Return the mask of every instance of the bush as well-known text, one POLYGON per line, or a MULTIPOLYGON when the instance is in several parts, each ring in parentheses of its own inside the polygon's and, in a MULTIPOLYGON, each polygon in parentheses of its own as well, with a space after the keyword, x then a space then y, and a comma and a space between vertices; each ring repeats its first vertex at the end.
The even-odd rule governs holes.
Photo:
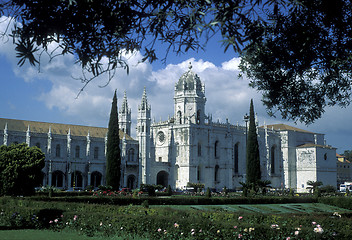
POLYGON ((323 193, 336 193, 336 188, 334 186, 330 185, 325 185, 327 186, 324 186, 320 188, 322 194, 323 193))
POLYGON ((208 198, 212 197, 211 196, 211 191, 209 187, 208 187, 206 191, 205 197, 206 196, 208 198))
MULTIPOLYGON (((0 198, 0 220, 1 226, 26 227, 42 229, 44 226, 59 232, 63 229, 73 230, 87 236, 99 236, 103 238, 120 237, 124 239, 140 238, 147 239, 235 239, 239 238, 248 239, 300 239, 352 239, 352 233, 349 228, 352 224, 352 219, 338 214, 297 214, 293 215, 277 214, 242 214, 234 212, 215 210, 210 211, 188 210, 177 210, 165 207, 146 208, 150 201, 155 201, 159 198, 151 198, 143 199, 143 207, 130 205, 126 206, 117 206, 64 202, 51 202, 35 201, 31 198, 20 199, 8 198, 0 198), (43 219, 49 225, 35 224, 33 219, 43 219), (297 230, 299 235, 294 235, 297 230), (10 224, 9 219, 13 218, 10 224)), ((247 204, 251 199, 252 203, 258 200, 264 202, 271 198, 267 198, 238 198, 247 204)), ((217 198, 202 198, 192 197, 198 201, 217 202, 217 198)), ((339 198, 320 198, 338 202, 339 198)), ((283 203, 284 198, 272 198, 283 203)), ((347 201, 351 203, 351 199, 343 198, 347 201)), ((221 198, 227 201, 227 198, 221 198)), ((285 198, 288 200, 294 198, 285 198)))

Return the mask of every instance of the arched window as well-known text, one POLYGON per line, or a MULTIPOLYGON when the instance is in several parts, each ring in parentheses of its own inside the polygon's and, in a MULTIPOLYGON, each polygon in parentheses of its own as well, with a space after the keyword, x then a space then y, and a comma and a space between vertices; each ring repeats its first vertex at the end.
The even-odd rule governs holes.
POLYGON ((75 156, 76 158, 80 158, 80 146, 77 145, 75 149, 75 156))
POLYGON ((60 144, 57 144, 56 147, 56 155, 54 156, 58 157, 61 157, 61 148, 60 144))
POLYGON ((135 159, 134 154, 134 150, 132 147, 130 150, 129 148, 128 157, 128 161, 134 161, 135 160, 134 157, 135 159))
POLYGON ((214 156, 215 158, 219 158, 219 141, 216 141, 214 145, 214 156))
POLYGON ((129 175, 127 178, 127 187, 131 189, 134 189, 136 184, 136 177, 133 175, 129 175))
POLYGON ((99 155, 99 147, 95 147, 94 150, 94 159, 98 159, 99 155))
POLYGON ((91 175, 91 184, 93 187, 97 187, 101 185, 102 175, 100 172, 96 171, 94 171, 91 175))
POLYGON ((271 147, 271 174, 275 174, 275 150, 276 146, 275 145, 271 147))
POLYGON ((181 111, 179 111, 177 113, 177 117, 180 125, 181 123, 182 125, 182 115, 181 111))
POLYGON ((176 157, 180 156, 179 155, 179 143, 176 143, 176 157))
POLYGON ((157 175, 157 185, 161 185, 165 187, 169 186, 168 185, 168 183, 169 173, 165 171, 160 171, 157 175))
POLYGON ((201 144, 199 141, 198 146, 198 156, 201 156, 202 155, 201 150, 201 144))
POLYGON ((239 161, 239 143, 236 143, 234 147, 234 172, 237 173, 238 173, 239 169, 238 165, 239 161))
POLYGON ((52 174, 52 186, 57 187, 63 187, 63 185, 64 175, 62 171, 54 171, 52 174))
POLYGON ((197 168, 197 180, 200 181, 201 179, 201 168, 200 164, 197 168))
POLYGON ((74 171, 76 172, 72 173, 71 178, 71 187, 73 187, 82 188, 83 186, 83 177, 81 172, 79 171, 74 171))
POLYGON ((217 164, 215 167, 214 180, 216 182, 218 182, 219 179, 218 178, 219 167, 217 164))
POLYGON ((196 123, 199 124, 200 124, 200 114, 201 116, 200 110, 197 110, 197 114, 196 123))

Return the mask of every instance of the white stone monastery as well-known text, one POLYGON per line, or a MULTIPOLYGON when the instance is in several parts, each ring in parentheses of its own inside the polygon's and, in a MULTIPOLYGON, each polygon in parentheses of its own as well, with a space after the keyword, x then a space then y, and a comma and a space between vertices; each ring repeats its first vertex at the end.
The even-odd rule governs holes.
MULTIPOLYGON (((145 88, 138 108, 137 127, 137 140, 131 137, 131 111, 125 93, 119 115, 122 162, 121 186, 135 188, 142 184, 159 184, 182 189, 189 183, 203 183, 208 187, 219 190, 225 187, 229 189, 240 189, 240 182, 246 182, 246 144, 247 126, 232 125, 228 121, 221 123, 212 121, 212 116, 205 114, 206 99, 205 94, 205 87, 190 65, 189 70, 183 74, 175 85, 174 104, 174 116, 163 122, 151 122, 151 107, 148 102, 145 88)), ((46 155, 46 164, 43 170, 43 184, 65 189, 83 189, 89 185, 96 187, 104 184, 105 180, 107 128, 103 128, 53 123, 47 123, 0 118, 0 145, 25 142, 30 146, 38 146, 46 155)), ((324 185, 337 186, 336 165, 336 149, 325 144, 324 134, 310 132, 283 124, 261 126, 257 128, 261 166, 262 180, 270 180, 273 188, 292 188, 299 192, 307 191, 307 181, 322 181, 324 185)))

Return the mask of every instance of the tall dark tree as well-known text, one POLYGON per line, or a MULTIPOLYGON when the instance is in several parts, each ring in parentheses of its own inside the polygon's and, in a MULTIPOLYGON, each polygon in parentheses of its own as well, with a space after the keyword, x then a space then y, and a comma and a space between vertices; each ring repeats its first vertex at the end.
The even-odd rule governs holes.
POLYGON ((30 195, 34 193, 34 188, 42 183, 43 177, 42 170, 45 165, 45 155, 39 148, 35 147, 29 147, 24 143, 20 144, 13 144, 9 146, 4 145, 0 147, 0 195, 10 195, 14 196, 23 195, 30 195))
POLYGON ((115 91, 112 104, 109 123, 107 139, 106 168, 106 185, 111 186, 114 190, 118 190, 120 186, 121 168, 121 158, 120 147, 119 128, 118 119, 117 102, 116 89, 115 91))
POLYGON ((247 183, 252 184, 250 183, 256 184, 261 180, 260 159, 259 150, 259 146, 257 136, 255 119, 253 103, 253 99, 252 98, 250 105, 250 111, 249 126, 247 138, 246 165, 247 183))

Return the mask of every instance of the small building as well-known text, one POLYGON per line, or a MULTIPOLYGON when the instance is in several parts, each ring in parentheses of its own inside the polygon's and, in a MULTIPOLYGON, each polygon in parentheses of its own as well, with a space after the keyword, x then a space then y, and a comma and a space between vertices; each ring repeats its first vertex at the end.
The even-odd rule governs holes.
POLYGON ((337 187, 339 187, 339 185, 344 183, 347 182, 352 182, 352 166, 351 162, 346 159, 345 156, 341 155, 336 153, 337 174, 337 187))

